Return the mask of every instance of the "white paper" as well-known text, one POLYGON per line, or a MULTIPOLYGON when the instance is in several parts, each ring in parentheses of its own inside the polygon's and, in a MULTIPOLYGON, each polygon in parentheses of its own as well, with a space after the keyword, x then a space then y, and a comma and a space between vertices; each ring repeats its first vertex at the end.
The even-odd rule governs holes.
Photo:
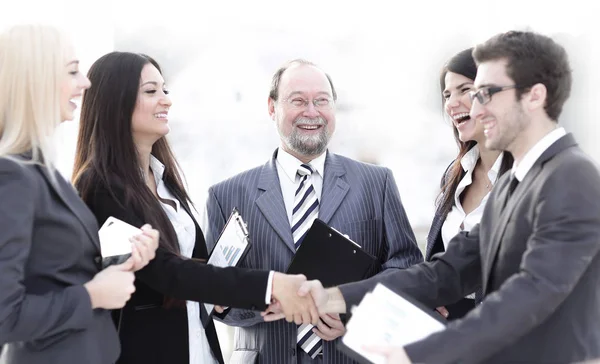
MULTIPOLYGON (((245 225, 237 211, 234 211, 217 242, 215 247, 207 263, 208 264, 220 267, 229 267, 237 265, 248 245, 247 231, 245 231, 245 225)), ((212 310, 214 305, 205 303, 205 308, 209 314, 212 310)))
POLYGON ((102 258, 133 253, 132 252, 132 246, 129 240, 132 237, 141 234, 142 230, 120 220, 111 216, 105 222, 98 233, 100 240, 102 258))
POLYGON ((344 344, 375 364, 384 364, 385 360, 382 356, 365 352, 362 348, 365 345, 388 345, 401 347, 422 339, 434 333, 445 329, 445 325, 432 317, 421 309, 381 284, 378 284, 372 293, 366 294, 359 306, 354 308, 352 317, 346 326, 347 331, 342 340, 344 344))

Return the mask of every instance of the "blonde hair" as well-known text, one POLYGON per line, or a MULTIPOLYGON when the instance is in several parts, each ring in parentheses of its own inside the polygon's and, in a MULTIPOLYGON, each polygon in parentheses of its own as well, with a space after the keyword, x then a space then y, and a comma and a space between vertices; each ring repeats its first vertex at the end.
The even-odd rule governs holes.
POLYGON ((66 74, 66 56, 65 51, 70 44, 64 33, 54 27, 45 25, 17 25, 0 34, 0 158, 32 151, 32 162, 42 164, 52 169, 55 157, 55 149, 53 137, 56 127, 61 123, 60 100, 60 89, 62 81, 66 74))

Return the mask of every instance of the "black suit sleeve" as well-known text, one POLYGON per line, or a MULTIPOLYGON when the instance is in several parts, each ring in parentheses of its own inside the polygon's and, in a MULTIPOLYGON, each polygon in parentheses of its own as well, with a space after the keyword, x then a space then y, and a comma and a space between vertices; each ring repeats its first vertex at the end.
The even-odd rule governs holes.
POLYGON ((366 280, 339 286, 345 300, 347 311, 350 312, 351 306, 359 303, 366 293, 372 290, 378 283, 382 283, 393 291, 405 293, 429 307, 437 307, 456 302, 466 295, 474 291, 480 281, 481 269, 479 250, 479 225, 477 225, 468 233, 460 233, 448 244, 448 249, 445 253, 434 256, 432 261, 423 263, 401 270, 379 275, 366 280))
MULTIPOLYGON (((178 299, 195 301, 239 308, 258 310, 266 310, 265 296, 269 272, 231 267, 227 268, 216 267, 177 255, 159 246, 156 253, 156 257, 145 267, 136 273, 136 278, 155 290, 167 296, 178 299)), ((112 216, 140 228, 144 223, 134 212, 123 208, 114 198, 119 198, 117 189, 117 195, 113 197, 107 190, 97 189, 86 202, 94 213, 100 226, 108 217, 112 216)))

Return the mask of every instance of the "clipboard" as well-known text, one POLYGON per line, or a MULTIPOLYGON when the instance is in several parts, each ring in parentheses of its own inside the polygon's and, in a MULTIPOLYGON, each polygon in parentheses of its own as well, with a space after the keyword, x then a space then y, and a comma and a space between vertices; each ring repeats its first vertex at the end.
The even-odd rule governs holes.
POLYGON ((356 243, 319 219, 315 219, 287 270, 287 274, 304 274, 308 280, 318 279, 325 288, 362 280, 368 277, 369 273, 374 272, 378 264, 377 258, 365 251, 356 243))
POLYGON ((352 317, 346 325, 347 332, 338 343, 337 348, 352 359, 360 363, 385 363, 384 357, 375 358, 364 355, 358 345, 368 344, 402 346, 421 340, 434 333, 446 329, 447 321, 438 314, 413 298, 402 292, 396 292, 379 283, 372 292, 367 293, 359 305, 352 308, 352 317), (400 331, 410 332, 407 336, 397 335, 400 331), (370 338, 375 342, 369 342, 370 338))
MULTIPOLYGON (((239 262, 243 260, 250 249, 251 245, 247 226, 238 210, 234 207, 231 214, 221 232, 218 239, 209 256, 207 264, 220 267, 233 267, 237 266, 239 262)), ((214 313, 214 304, 204 303, 204 307, 209 316, 214 313)))

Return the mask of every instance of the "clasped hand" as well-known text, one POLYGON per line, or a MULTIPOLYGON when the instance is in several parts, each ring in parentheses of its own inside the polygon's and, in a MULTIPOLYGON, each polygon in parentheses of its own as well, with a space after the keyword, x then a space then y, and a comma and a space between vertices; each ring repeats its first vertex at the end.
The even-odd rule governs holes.
POLYGON ((267 322, 274 321, 285 318, 289 322, 293 322, 298 325, 311 323, 314 327, 312 331, 324 340, 333 340, 345 333, 345 328, 338 314, 325 313, 323 310, 327 301, 327 294, 320 281, 306 281, 305 276, 301 275, 290 276, 279 273, 275 273, 273 281, 273 302, 262 315, 267 322))

